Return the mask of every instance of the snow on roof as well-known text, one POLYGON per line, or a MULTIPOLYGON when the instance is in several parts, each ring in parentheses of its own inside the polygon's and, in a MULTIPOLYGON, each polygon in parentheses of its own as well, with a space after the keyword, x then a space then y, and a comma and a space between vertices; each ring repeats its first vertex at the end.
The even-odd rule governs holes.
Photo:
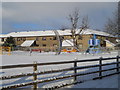
POLYGON ((73 40, 71 39, 67 40, 65 40, 62 42, 62 46, 75 46, 73 44, 73 40))
MULTIPOLYGON (((6 35, 9 37, 9 36, 16 37, 23 37, 36 36, 55 36, 55 34, 53 30, 48 30, 44 31, 31 31, 17 32, 12 32, 6 35)), ((61 30, 57 30, 60 36, 61 35, 71 35, 71 31, 69 30, 63 30, 65 31, 61 30)), ((1 38, 2 36, 2 35, 0 36, 1 38)), ((4 37, 5 36, 3 36, 3 37, 4 37)))
MULTIPOLYGON (((4 35, 0 35, 0 37, 6 37, 10 36, 15 37, 23 37, 36 36, 55 36, 55 34, 53 30, 48 30, 44 31, 31 31, 17 32, 12 32, 8 34, 4 35)), ((88 29, 84 30, 80 33, 79 33, 80 29, 77 29, 76 32, 76 34, 94 34, 98 35, 107 36, 112 36, 113 38, 113 36, 105 32, 93 30, 92 29, 88 29)), ((60 36, 61 35, 71 35, 71 30, 67 29, 68 30, 57 30, 60 36)))
POLYGON ((0 34, 0 38, 8 37, 8 34, 0 34))
POLYGON ((111 35, 105 32, 101 31, 94 30, 90 29, 85 29, 87 30, 83 30, 80 34, 94 34, 104 36, 112 36, 113 38, 113 35, 111 35))
POLYGON ((7 34, 10 36, 16 37, 20 37, 33 36, 46 36, 55 35, 53 31, 52 30, 50 31, 34 31, 20 32, 14 32, 7 34))
POLYGON ((24 41, 21 45, 22 46, 31 46, 34 42, 36 40, 28 40, 24 41))
POLYGON ((116 39, 117 42, 120 42, 120 39, 116 39))
POLYGON ((105 40, 106 42, 113 46, 114 46, 116 45, 108 40, 105 40))

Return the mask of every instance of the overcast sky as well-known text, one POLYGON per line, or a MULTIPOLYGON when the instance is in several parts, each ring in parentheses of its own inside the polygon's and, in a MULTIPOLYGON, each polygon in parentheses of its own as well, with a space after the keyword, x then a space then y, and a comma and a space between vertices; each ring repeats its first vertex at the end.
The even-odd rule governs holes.
POLYGON ((88 15, 89 19, 90 28, 95 29, 100 29, 102 30, 106 21, 108 17, 112 17, 113 12, 116 10, 117 10, 117 2, 75 2, 77 3, 71 2, 60 2, 56 3, 50 2, 44 2, 46 3, 38 2, 3 2, 2 5, 2 33, 16 32, 18 31, 41 30, 56 29, 60 29, 62 25, 63 26, 69 26, 70 23, 69 22, 67 18, 68 15, 73 12, 75 8, 78 8, 80 12, 80 18, 82 19, 83 16, 88 15))

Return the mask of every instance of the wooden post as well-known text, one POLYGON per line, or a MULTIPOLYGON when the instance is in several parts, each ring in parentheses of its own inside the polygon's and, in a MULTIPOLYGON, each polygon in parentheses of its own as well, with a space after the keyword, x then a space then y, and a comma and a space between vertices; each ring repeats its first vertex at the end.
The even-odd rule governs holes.
MULTIPOLYGON (((78 74, 77 73, 77 68, 76 70, 77 64, 77 59, 75 57, 74 66, 74 75, 78 74)), ((78 81, 77 80, 77 76, 74 76, 74 82, 78 81)))
POLYGON ((0 53, 2 56, 2 45, 0 48, 0 53))
POLYGON ((8 47, 8 55, 11 55, 11 47, 8 47))
POLYGON ((116 63, 117 61, 116 68, 117 66, 116 72, 119 73, 119 56, 116 57, 116 63))
POLYGON ((30 49, 30 55, 31 57, 32 49, 33 48, 28 48, 30 49))
MULTIPOLYGON (((33 68, 33 72, 36 73, 37 71, 37 62, 35 60, 33 68)), ((33 90, 37 90, 37 83, 33 85, 33 90)), ((37 80, 37 75, 35 74, 34 73, 33 78, 34 81, 37 80)))
POLYGON ((101 73, 102 67, 102 57, 100 57, 99 64, 100 65, 99 68, 99 76, 101 80, 102 78, 102 71, 101 73))

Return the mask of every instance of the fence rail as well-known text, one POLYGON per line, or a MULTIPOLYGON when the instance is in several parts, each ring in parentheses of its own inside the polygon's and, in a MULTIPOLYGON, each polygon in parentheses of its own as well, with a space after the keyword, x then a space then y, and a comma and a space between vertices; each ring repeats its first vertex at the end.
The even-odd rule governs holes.
MULTIPOLYGON (((57 62, 53 62, 41 63, 37 63, 37 66, 49 65, 58 64, 65 64, 77 62, 86 62, 97 61, 101 60, 98 58, 96 59, 87 59, 83 60, 71 61, 65 61, 57 62)), ((0 69, 5 69, 14 68, 18 68, 27 67, 31 67, 35 65, 33 64, 20 64, 16 65, 10 65, 4 66, 0 66, 0 69)), ((109 58, 102 58, 102 60, 105 60, 116 59, 116 57, 113 57, 109 58)), ((120 58, 119 55, 118 58, 120 58)))
POLYGON ((103 58, 101 57, 97 59, 92 59, 80 60, 68 61, 56 62, 40 63, 35 62, 32 64, 24 64, 14 65, 0 66, 0 69, 4 69, 17 68, 32 67, 33 67, 33 73, 28 73, 16 75, 8 76, 4 76, 0 77, 0 80, 4 80, 9 79, 18 78, 28 76, 33 76, 33 80, 34 81, 30 82, 19 84, 7 86, 2 87, 2 89, 6 89, 15 88, 31 85, 33 85, 33 89, 36 89, 37 88, 37 84, 46 82, 50 82, 51 81, 63 79, 73 77, 75 83, 76 81, 77 83, 77 76, 82 76, 92 74, 98 73, 99 74, 98 77, 94 77, 93 80, 98 79, 103 79, 101 78, 113 75, 118 74, 120 73, 119 70, 120 68, 119 63, 120 65, 119 59, 120 57, 118 56, 114 57, 108 58, 103 58), (42 72, 38 72, 38 68, 36 67, 40 66, 47 65, 52 65, 56 64, 54 65, 65 64, 70 64, 68 63, 72 63, 74 64, 73 67, 69 68, 67 68, 56 70, 51 70, 42 72), (74 73, 70 75, 61 76, 57 77, 55 77, 48 79, 41 80, 37 80, 37 75, 48 74, 53 73, 62 72, 64 71, 74 71, 74 73), (96 67, 100 68, 96 71, 89 72, 83 73, 78 73, 77 70, 89 68, 94 68, 96 67), (93 61, 97 61, 100 63, 95 65, 81 66, 76 65, 80 62, 95 62, 93 61), (111 71, 112 70, 116 70, 116 72, 111 74, 106 75, 102 75, 102 73, 107 71, 111 71), (117 66, 113 68, 105 69, 103 71, 102 67, 104 66, 107 66, 110 65, 115 65, 117 66), (105 63, 101 63, 106 60, 112 60, 115 59, 116 61, 117 62, 106 63, 104 64, 105 63))

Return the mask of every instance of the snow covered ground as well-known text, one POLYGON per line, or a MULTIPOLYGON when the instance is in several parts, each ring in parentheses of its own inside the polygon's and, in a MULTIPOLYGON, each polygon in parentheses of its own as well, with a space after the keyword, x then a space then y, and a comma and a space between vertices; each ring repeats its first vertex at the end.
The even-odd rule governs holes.
POLYGON ((10 56, 6 55, 2 55, 2 61, 1 65, 12 65, 16 64, 29 63, 33 63, 33 61, 36 61, 40 63, 41 61, 41 63, 46 62, 52 62, 67 61, 74 60, 76 58, 79 60, 92 58, 107 57, 113 57, 118 55, 118 52, 111 52, 110 54, 108 53, 104 53, 92 55, 88 54, 78 53, 62 53, 59 55, 55 55, 55 54, 54 52, 50 52, 46 53, 48 52, 42 53, 34 52, 30 55, 32 56, 30 56, 29 52, 19 51, 14 51, 10 56))
POLYGON ((102 79, 100 80, 93 80, 89 81, 79 84, 68 86, 64 87, 67 88, 118 88, 118 75, 113 75, 115 76, 110 76, 102 79))
MULTIPOLYGON (((75 59, 76 58, 78 60, 97 58, 104 57, 114 57, 118 55, 118 52, 104 53, 92 55, 88 54, 78 53, 62 53, 59 55, 55 55, 55 53, 54 52, 44 53, 39 53, 35 52, 31 54, 31 57, 29 53, 30 52, 18 51, 14 51, 10 56, 8 55, 3 55, 1 56, 2 60, 1 59, 2 63, 0 63, 0 66, 6 65, 10 65, 25 64, 34 63, 32 62, 37 61, 39 63, 48 62, 71 61, 75 59)), ((101 80, 88 81, 84 83, 78 85, 78 84, 74 86, 73 85, 68 87, 69 88, 102 88, 104 84, 100 84, 103 82, 105 83, 105 81, 110 83, 103 87, 108 88, 117 88, 118 79, 118 75, 113 75, 115 76, 108 77, 101 80), (97 86, 98 85, 100 86, 97 86)), ((30 68, 26 68, 8 69, 0 71, 0 75, 2 76, 9 75, 16 75, 16 74, 32 72, 33 70, 33 68, 31 66, 30 68)), ((33 77, 31 76, 27 77, 23 77, 15 79, 9 80, 4 80, 0 86, 3 86, 16 84, 26 82, 32 81, 33 77)), ((38 71, 45 71, 49 70, 62 69, 66 68, 73 67, 73 64, 65 64, 63 65, 58 65, 40 66, 38 67, 38 71)), ((60 76, 69 75, 73 73, 73 71, 65 71, 63 72, 55 73, 51 74, 41 75, 38 76, 38 79, 46 79, 52 77, 58 77, 60 76)), ((70 82, 74 79, 72 78, 70 79, 64 79, 64 81, 61 80, 57 81, 58 83, 53 82, 41 84, 37 85, 40 87, 48 87, 53 85, 57 85, 64 82, 70 82)), ((90 78, 95 77, 99 75, 97 74, 86 76, 78 77, 78 80, 92 79, 90 78)), ((78 66, 82 66, 93 65, 98 64, 97 60, 96 62, 92 62, 78 63, 78 66)), ((88 69, 78 70, 78 72, 82 73, 86 72, 95 71, 99 69, 97 68, 88 69)), ((106 69, 110 67, 115 67, 115 65, 111 65, 109 66, 103 67, 103 69, 106 69)), ((113 62, 116 60, 110 60, 102 62, 105 63, 113 62)), ((115 72, 115 70, 109 72, 103 73, 105 75, 107 73, 115 72)))

